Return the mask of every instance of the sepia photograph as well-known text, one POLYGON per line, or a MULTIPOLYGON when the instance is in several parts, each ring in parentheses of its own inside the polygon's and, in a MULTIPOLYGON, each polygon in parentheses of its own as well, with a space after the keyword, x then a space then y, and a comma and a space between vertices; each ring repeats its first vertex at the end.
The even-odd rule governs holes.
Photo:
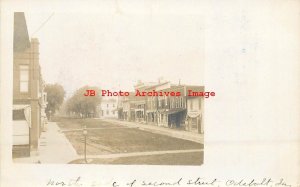
POLYGON ((61 164, 113 164, 136 165, 202 165, 204 161, 204 100, 216 95, 213 91, 207 93, 203 84, 204 53, 203 24, 200 17, 190 16, 178 16, 178 20, 170 16, 143 15, 123 15, 120 11, 112 15, 73 13, 45 13, 15 12, 13 34, 13 135, 12 155, 14 163, 61 164), (177 26, 178 22, 182 24, 181 28, 177 26))
POLYGON ((7 187, 181 187, 300 187, 300 54, 300 0, 199 0, 72 0, 0 0, 0 186, 7 187))

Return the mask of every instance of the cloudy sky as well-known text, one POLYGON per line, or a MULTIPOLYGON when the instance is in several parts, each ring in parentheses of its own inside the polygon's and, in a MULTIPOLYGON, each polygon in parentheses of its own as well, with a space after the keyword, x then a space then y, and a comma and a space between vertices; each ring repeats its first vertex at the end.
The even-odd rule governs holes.
POLYGON ((155 82, 160 77, 175 83, 192 84, 198 85, 203 84, 204 52, 204 39, 203 32, 204 28, 203 17, 199 15, 186 12, 180 14, 166 13, 162 10, 157 10, 153 4, 151 7, 139 12, 133 11, 124 4, 113 4, 105 6, 105 11, 31 11, 25 12, 26 19, 30 37, 37 37, 40 42, 40 62, 44 79, 48 83, 59 83, 63 85, 67 92, 68 97, 75 90, 84 85, 98 86, 104 89, 128 91, 132 90, 134 85, 138 80, 155 82))

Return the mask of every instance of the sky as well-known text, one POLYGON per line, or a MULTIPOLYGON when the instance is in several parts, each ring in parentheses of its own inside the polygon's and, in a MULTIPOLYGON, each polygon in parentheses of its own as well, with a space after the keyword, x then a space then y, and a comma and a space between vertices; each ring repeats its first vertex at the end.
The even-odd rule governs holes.
POLYGON ((108 89, 114 91, 133 91, 133 86, 139 80, 151 82, 155 82, 161 77, 173 83, 200 85, 203 85, 204 51, 204 31, 203 17, 195 14, 165 14, 158 11, 152 11, 132 12, 124 6, 118 5, 104 11, 57 11, 31 11, 25 13, 29 34, 31 38, 38 38, 40 42, 40 63, 42 70, 42 75, 46 83, 59 83, 65 88, 67 96, 71 96, 74 91, 84 85, 98 86, 102 89, 108 89), (50 17, 46 24, 45 22, 50 17))

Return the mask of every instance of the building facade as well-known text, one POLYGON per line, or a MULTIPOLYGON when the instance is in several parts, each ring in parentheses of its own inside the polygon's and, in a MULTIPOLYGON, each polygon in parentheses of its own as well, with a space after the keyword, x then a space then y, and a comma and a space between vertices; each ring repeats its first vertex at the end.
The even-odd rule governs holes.
MULTIPOLYGON (((39 62, 39 41, 35 38, 29 39, 25 17, 24 13, 20 12, 16 12, 14 15, 14 32, 13 55, 13 103, 14 107, 13 116, 13 125, 18 124, 19 117, 20 111, 26 108, 29 136, 28 152, 29 151, 28 155, 36 153, 38 150, 39 142, 39 138, 45 126, 46 120, 45 114, 44 112, 47 105, 47 97, 44 91, 44 83, 42 78, 40 65, 39 62), (30 111, 30 115, 28 115, 28 111, 30 111), (31 110, 27 110, 29 108, 31 110)), ((13 150, 16 152, 18 148, 21 148, 27 145, 14 145, 13 150)), ((14 129, 18 129, 17 125, 14 129)))
MULTIPOLYGON (((146 97, 135 96, 133 104, 134 104, 135 116, 135 120, 136 122, 145 123, 147 119, 146 109, 147 109, 146 105, 147 99, 146 97)), ((158 83, 150 82, 144 82, 138 81, 138 82, 134 87, 136 92, 137 91, 142 92, 147 90, 151 87, 157 84, 158 83)))
POLYGON ((118 110, 117 105, 118 103, 116 98, 111 98, 109 99, 103 99, 101 102, 99 110, 99 117, 102 118, 118 118, 118 110))
POLYGON ((128 96, 120 96, 118 97, 117 108, 117 115, 119 120, 130 121, 135 121, 135 99, 134 92, 130 92, 130 95, 128 96))
MULTIPOLYGON (((187 111, 187 121, 186 130, 199 133, 204 133, 203 121, 204 103, 204 98, 202 97, 197 97, 187 96, 187 107, 186 105, 187 111)), ((202 86, 188 86, 187 85, 186 90, 191 90, 199 92, 204 92, 204 87, 202 86)))
POLYGON ((118 114, 118 119, 120 120, 124 120, 125 118, 123 114, 123 105, 125 98, 124 96, 118 96, 117 108, 118 114))
POLYGON ((135 96, 134 92, 130 93, 130 96, 126 97, 120 97, 118 104, 118 118, 121 120, 131 121, 143 123, 144 122, 150 125, 154 125, 169 128, 179 129, 192 132, 200 133, 204 133, 203 124, 203 117, 204 98, 197 96, 188 96, 188 90, 192 90, 196 92, 204 92, 204 86, 199 86, 172 84, 167 81, 161 81, 154 84, 152 83, 148 85, 140 82, 135 86, 135 90, 143 91, 148 92, 166 92, 181 93, 176 96, 167 95, 159 96, 161 95, 153 96, 135 96))
MULTIPOLYGON (((146 99, 146 122, 150 124, 158 125, 159 124, 159 120, 158 101, 158 96, 147 96, 146 99)), ((156 91, 161 91, 170 88, 171 84, 170 82, 164 81, 159 80, 159 81, 156 85, 150 86, 144 90, 147 92, 156 91)))
POLYGON ((176 85, 172 85, 168 88, 163 90, 163 91, 168 92, 180 92, 180 96, 166 96, 162 98, 158 97, 158 108, 159 113, 158 117, 159 123, 163 126, 171 128, 184 128, 184 123, 186 115, 186 100, 185 91, 184 93, 185 88, 184 86, 176 85))

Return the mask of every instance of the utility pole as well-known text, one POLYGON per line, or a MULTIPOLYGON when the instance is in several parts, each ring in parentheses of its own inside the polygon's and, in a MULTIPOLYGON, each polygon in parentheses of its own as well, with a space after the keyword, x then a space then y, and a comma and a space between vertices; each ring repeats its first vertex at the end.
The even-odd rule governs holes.
POLYGON ((86 146, 87 142, 87 129, 85 124, 83 131, 84 139, 84 159, 86 164, 87 162, 87 156, 86 158, 87 152, 86 146))

